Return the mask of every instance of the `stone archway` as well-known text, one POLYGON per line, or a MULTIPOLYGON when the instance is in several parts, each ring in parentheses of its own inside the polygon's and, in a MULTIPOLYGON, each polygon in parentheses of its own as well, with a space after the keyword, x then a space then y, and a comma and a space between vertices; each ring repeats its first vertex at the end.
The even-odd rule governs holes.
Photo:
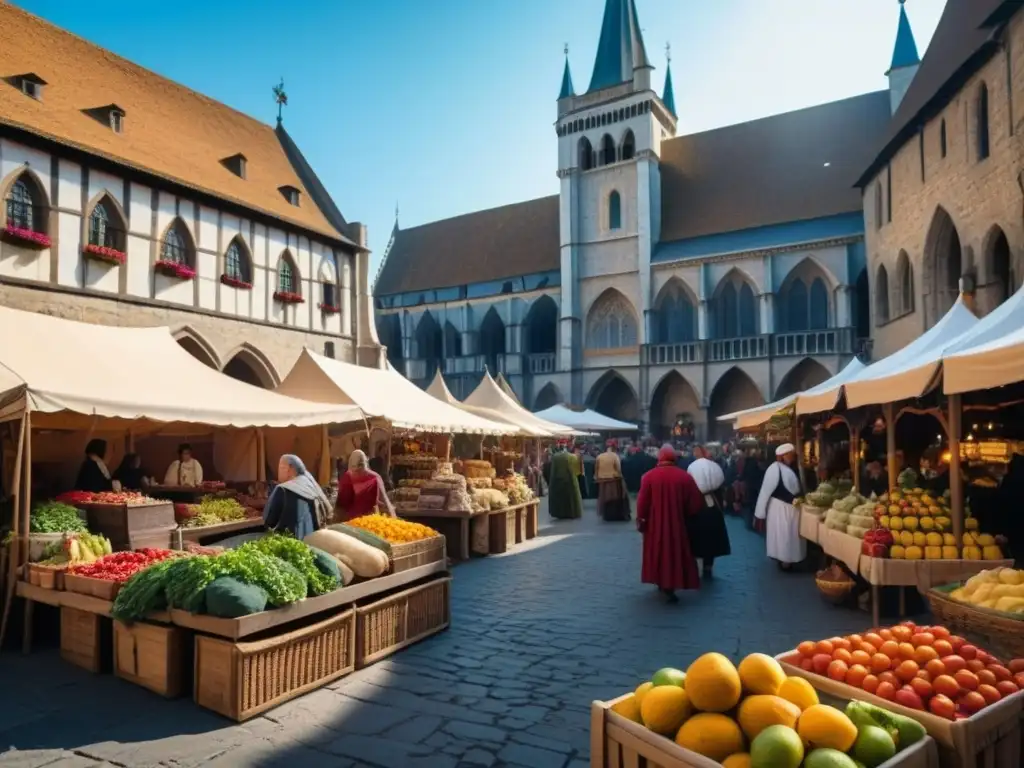
POLYGON ((997 224, 989 232, 985 239, 984 253, 985 285, 983 290, 982 305, 981 309, 986 313, 995 309, 1012 295, 1016 287, 1010 245, 1005 233, 997 224))
POLYGON ((956 227, 951 217, 944 208, 938 207, 935 212, 926 238, 923 265, 923 293, 926 327, 931 328, 948 312, 958 298, 960 289, 959 283, 962 272, 962 250, 960 238, 956 227))
POLYGON ((783 377, 775 393, 775 399, 778 400, 807 390, 831 378, 831 374, 826 367, 816 360, 806 357, 790 369, 783 377))
POLYGON ((506 329, 505 324, 495 308, 491 307, 487 312, 484 317, 479 330, 479 349, 485 364, 492 375, 496 375, 504 370, 504 358, 506 351, 506 329))
POLYGON ((175 339, 181 347, 187 351, 190 355, 204 364, 216 370, 221 370, 221 363, 212 345, 196 331, 188 325, 179 329, 173 334, 175 339))
POLYGON ((713 387, 709 400, 708 427, 708 438, 725 441, 729 439, 734 431, 732 424, 718 421, 721 416, 743 410, 760 406, 765 404, 764 397, 754 382, 746 372, 734 366, 721 376, 713 387))
POLYGON ((270 390, 274 389, 280 383, 280 379, 275 369, 263 353, 246 343, 240 346, 234 353, 229 356, 228 361, 222 370, 225 375, 248 384, 270 390))
POLYGON ((538 412, 559 404, 564 403, 564 398, 559 389, 553 382, 549 382, 540 390, 535 399, 533 411, 538 412))
POLYGON ((673 370, 668 373, 658 382, 651 399, 649 418, 649 431, 659 439, 668 438, 675 423, 682 418, 696 422, 700 415, 700 400, 693 386, 677 371, 673 370))
POLYGON ((630 423, 637 423, 639 419, 639 404, 637 396, 632 386, 619 374, 613 370, 609 370, 592 387, 587 398, 588 407, 606 416, 630 423))
POLYGON ((558 306, 550 295, 543 295, 534 302, 527 313, 525 321, 526 331, 526 354, 554 354, 557 350, 558 316, 558 306))

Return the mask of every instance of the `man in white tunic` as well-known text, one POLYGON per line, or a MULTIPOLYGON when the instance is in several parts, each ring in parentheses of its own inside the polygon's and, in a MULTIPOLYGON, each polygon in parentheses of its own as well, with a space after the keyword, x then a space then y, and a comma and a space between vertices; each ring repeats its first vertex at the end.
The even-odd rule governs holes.
POLYGON ((186 443, 179 445, 178 452, 179 458, 171 463, 165 475, 164 485, 179 487, 196 487, 203 484, 203 471, 199 462, 193 457, 191 446, 186 443))
POLYGON ((796 460, 795 446, 787 443, 779 447, 776 452, 777 460, 766 471, 755 509, 755 518, 766 521, 767 555, 777 561, 783 570, 790 570, 792 565, 803 561, 806 556, 806 543, 801 537, 799 531, 799 511, 791 504, 800 491, 799 479, 791 466, 796 460))

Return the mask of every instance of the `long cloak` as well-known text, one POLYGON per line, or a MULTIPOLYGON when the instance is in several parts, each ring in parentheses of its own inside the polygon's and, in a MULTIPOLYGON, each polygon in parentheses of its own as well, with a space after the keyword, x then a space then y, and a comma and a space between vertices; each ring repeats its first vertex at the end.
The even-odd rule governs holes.
POLYGON ((685 520, 696 514, 704 506, 704 501, 692 477, 673 463, 663 463, 643 475, 637 505, 637 520, 643 534, 643 560, 641 577, 643 583, 653 584, 664 590, 697 589, 700 583, 696 562, 691 549, 685 520))
POLYGON ((549 514, 555 519, 573 519, 582 517, 582 498, 576 472, 578 458, 566 452, 561 452, 552 456, 549 489, 549 514))
POLYGON ((806 542, 799 534, 799 511, 790 503, 800 490, 799 481, 794 471, 777 460, 765 473, 755 511, 755 518, 766 521, 766 547, 768 557, 785 564, 799 563, 806 558, 806 542))

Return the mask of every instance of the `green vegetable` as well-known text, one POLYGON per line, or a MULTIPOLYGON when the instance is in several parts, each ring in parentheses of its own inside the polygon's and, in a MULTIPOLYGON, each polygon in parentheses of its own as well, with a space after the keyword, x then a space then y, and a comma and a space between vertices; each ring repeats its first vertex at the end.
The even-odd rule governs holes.
POLYGON ((29 531, 35 533, 87 532, 87 528, 78 511, 75 507, 63 503, 51 501, 38 505, 31 513, 29 531))
POLYGON ((135 574, 123 585, 115 598, 110 614, 116 619, 127 622, 143 618, 150 613, 163 610, 168 606, 165 590, 168 572, 171 566, 180 560, 168 559, 157 563, 135 574))
POLYGON ((923 739, 928 734, 924 727, 915 720, 889 711, 866 702, 853 700, 848 703, 845 713, 856 726, 860 727, 869 725, 878 726, 892 735, 899 750, 901 750, 923 739))
POLYGON ((342 576, 336 559, 326 552, 314 547, 310 547, 314 558, 314 564, 319 571, 328 576, 340 584, 342 580, 342 576))
POLYGON ((246 519, 245 509, 239 502, 232 498, 218 498, 211 496, 206 496, 199 502, 196 514, 182 522, 181 526, 185 528, 201 527, 246 519))
POLYGON ((205 590, 205 598, 207 614, 224 618, 236 618, 261 612, 266 608, 268 601, 268 594, 261 588, 254 585, 246 584, 228 576, 222 576, 213 581, 205 590))
POLYGON ((312 596, 321 595, 334 590, 339 586, 340 581, 337 575, 333 576, 324 573, 315 565, 312 547, 292 537, 280 534, 269 534, 257 540, 244 545, 235 552, 256 551, 279 558, 290 564, 303 575, 308 584, 308 594, 312 596))

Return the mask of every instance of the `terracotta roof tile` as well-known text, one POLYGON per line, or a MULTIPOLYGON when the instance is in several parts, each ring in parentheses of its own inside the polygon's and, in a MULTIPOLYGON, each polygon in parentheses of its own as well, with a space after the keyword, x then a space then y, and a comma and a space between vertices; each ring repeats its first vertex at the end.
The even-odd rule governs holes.
POLYGON ((8 83, 0 80, 0 125, 9 125, 156 175, 339 241, 345 239, 320 211, 310 194, 302 194, 299 208, 288 203, 278 188, 287 185, 306 191, 272 127, 143 68, 20 9, 0 0, 0 79, 34 72, 47 82, 40 101, 29 97, 8 83), (123 132, 118 134, 83 111, 117 102, 126 114, 123 132), (246 179, 239 179, 220 161, 239 152, 247 158, 246 179))
POLYGON ((373 293, 377 296, 471 284, 560 269, 559 197, 555 195, 464 215, 397 231, 375 285, 373 293))

